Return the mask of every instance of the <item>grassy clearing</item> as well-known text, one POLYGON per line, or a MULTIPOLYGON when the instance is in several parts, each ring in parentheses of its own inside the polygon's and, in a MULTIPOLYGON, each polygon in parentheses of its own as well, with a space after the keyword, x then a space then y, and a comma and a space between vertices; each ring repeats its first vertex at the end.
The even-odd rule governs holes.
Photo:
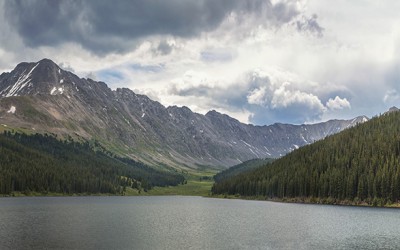
POLYGON ((213 181, 205 180, 202 181, 188 180, 186 184, 176 186, 166 187, 156 187, 148 191, 145 195, 180 195, 201 196, 209 196, 211 193, 211 188, 213 184, 213 181))
POLYGON ((213 177, 217 172, 216 170, 211 170, 207 170, 199 171, 192 170, 191 172, 183 172, 186 180, 185 184, 181 184, 177 186, 161 187, 155 187, 147 192, 141 191, 140 192, 136 189, 128 188, 126 190, 125 195, 130 196, 134 196, 141 195, 145 196, 168 195, 177 195, 200 196, 211 196, 211 188, 214 182, 213 177))

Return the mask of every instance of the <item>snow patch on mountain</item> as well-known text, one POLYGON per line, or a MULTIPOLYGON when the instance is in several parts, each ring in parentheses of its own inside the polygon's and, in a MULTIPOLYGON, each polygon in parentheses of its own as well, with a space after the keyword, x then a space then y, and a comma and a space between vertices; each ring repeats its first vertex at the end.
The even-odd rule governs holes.
POLYGON ((9 110, 8 109, 7 113, 15 114, 16 110, 16 107, 15 106, 11 106, 9 110))
POLYGON ((251 148, 253 146, 249 144, 243 140, 241 140, 245 145, 251 148))
POLYGON ((65 88, 61 87, 58 88, 54 86, 50 92, 51 95, 63 94, 64 93, 64 89, 65 88))
POLYGON ((308 141, 304 138, 303 134, 300 134, 301 139, 307 144, 308 144, 308 141))
POLYGON ((50 93, 52 96, 57 89, 56 87, 53 87, 51 91, 50 92, 50 93))
POLYGON ((26 72, 24 71, 23 73, 18 79, 15 84, 11 87, 10 91, 6 94, 6 97, 19 95, 18 94, 18 92, 21 91, 24 87, 30 83, 30 79, 31 74, 39 64, 38 62, 27 74, 23 74, 26 72))

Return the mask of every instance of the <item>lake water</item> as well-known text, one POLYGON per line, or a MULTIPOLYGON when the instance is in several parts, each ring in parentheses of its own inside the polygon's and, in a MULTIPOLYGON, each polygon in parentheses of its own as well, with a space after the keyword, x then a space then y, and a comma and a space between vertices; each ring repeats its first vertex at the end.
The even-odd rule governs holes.
POLYGON ((233 200, 177 196, 163 196, 159 197, 46 197, 0 198, 0 249, 180 249, 356 249, 400 249, 400 210, 394 209, 368 208, 279 203, 260 201, 233 200))

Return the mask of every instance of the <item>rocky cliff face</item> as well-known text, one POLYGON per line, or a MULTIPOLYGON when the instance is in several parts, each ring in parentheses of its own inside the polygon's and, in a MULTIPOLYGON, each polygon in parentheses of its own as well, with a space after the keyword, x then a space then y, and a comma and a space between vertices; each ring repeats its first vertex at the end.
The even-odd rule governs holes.
POLYGON ((12 72, 0 74, 0 122, 2 127, 17 128, 32 132, 49 133, 88 140, 96 139, 112 151, 155 165, 182 168, 195 168, 206 166, 218 168, 230 166, 254 158, 279 157, 301 146, 308 144, 361 122, 369 119, 361 116, 351 120, 333 120, 323 123, 308 125, 275 124, 268 126, 260 126, 246 125, 226 115, 211 111, 204 115, 194 113, 186 107, 165 107, 143 95, 139 95, 126 88, 112 90, 104 83, 78 77, 70 72, 63 70, 50 60, 44 59, 36 63, 20 63, 12 72))

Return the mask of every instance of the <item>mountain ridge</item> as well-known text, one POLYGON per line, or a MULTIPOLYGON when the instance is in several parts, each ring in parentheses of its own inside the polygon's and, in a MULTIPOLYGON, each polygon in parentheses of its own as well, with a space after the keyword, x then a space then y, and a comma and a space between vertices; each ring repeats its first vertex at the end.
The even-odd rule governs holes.
POLYGON ((82 78, 62 69, 48 58, 35 63, 19 63, 13 71, 0 75, 0 119, 2 124, 31 131, 56 133, 61 136, 69 135, 87 140, 96 139, 115 152, 149 164, 163 166, 167 165, 179 168, 196 168, 203 167, 222 168, 234 165, 254 158, 279 157, 291 151, 367 120, 364 115, 350 120, 333 120, 321 123, 296 125, 278 123, 260 126, 244 124, 229 116, 212 110, 203 115, 192 112, 189 108, 173 106, 166 107, 144 95, 139 95, 126 88, 118 88, 112 91, 105 83, 82 78))

